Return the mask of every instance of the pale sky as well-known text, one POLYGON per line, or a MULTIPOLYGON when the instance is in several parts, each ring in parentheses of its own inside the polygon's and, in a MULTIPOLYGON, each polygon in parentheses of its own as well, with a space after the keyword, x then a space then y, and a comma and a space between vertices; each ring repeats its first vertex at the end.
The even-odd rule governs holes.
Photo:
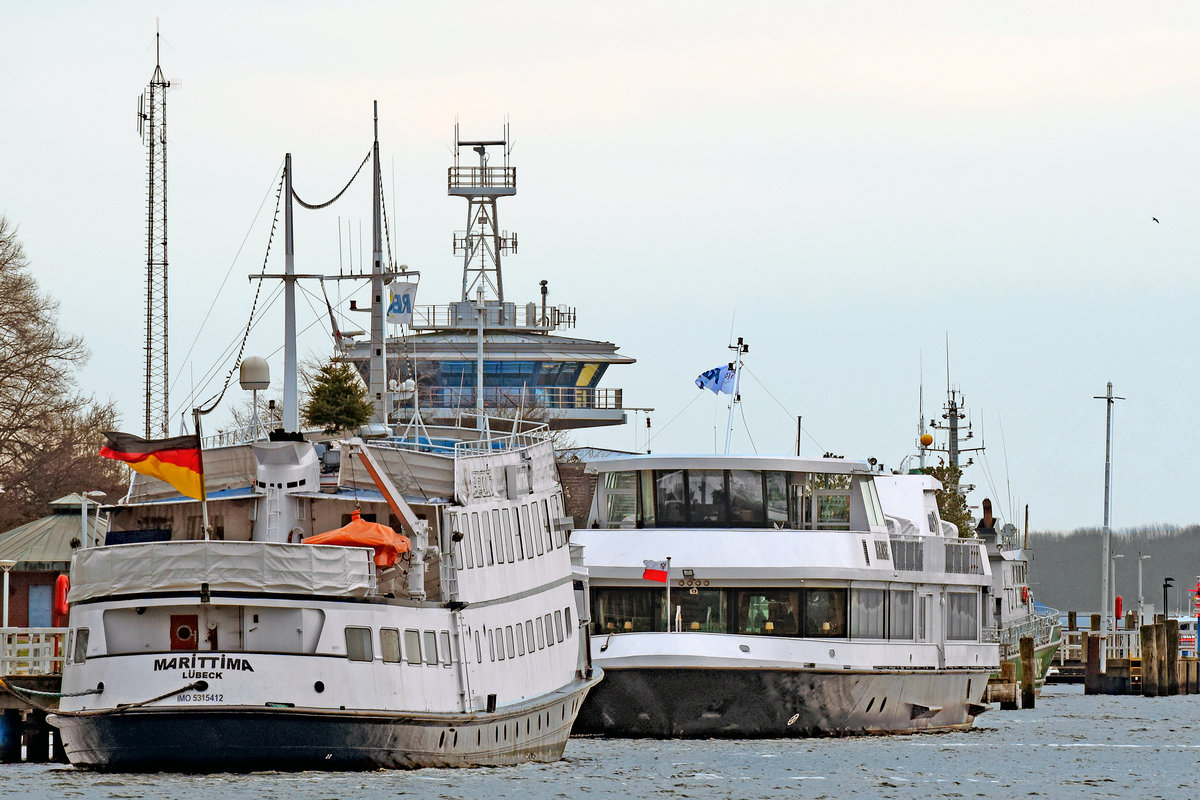
MULTIPOLYGON (((551 301, 578 308, 577 336, 613 341, 638 364, 610 370, 602 386, 623 388, 628 407, 654 407, 655 452, 711 452, 724 441, 725 404, 693 386, 697 373, 727 361, 730 332, 751 344, 733 450, 792 453, 796 414, 804 416, 806 455, 834 452, 896 465, 914 449, 922 368, 926 417, 941 416, 948 336, 952 382, 965 390, 977 437, 986 435, 987 463, 966 473, 1003 513, 1028 503, 1034 530, 1100 525, 1103 501, 1105 382, 1126 398, 1115 415, 1113 526, 1197 522, 1189 458, 1197 451, 1195 318, 1200 121, 1200 8, 1192 3, 708 3, 6 3, 1 6, 0 211, 16 224, 41 287, 61 303, 61 327, 85 336, 94 356, 80 378, 84 390, 117 401, 127 431, 141 433, 144 387, 145 151, 135 131, 136 99, 153 72, 155 18, 160 19, 168 94, 171 397, 176 419, 194 385, 206 398, 233 364, 217 360, 245 325, 264 252, 283 153, 294 155, 296 190, 308 201, 324 201, 342 186, 371 146, 371 101, 379 100, 384 182, 398 260, 423 271, 418 303, 447 303, 461 292, 461 261, 450 253, 452 232, 464 227, 465 201, 445 196, 455 115, 467 137, 498 137, 505 113, 511 117, 519 194, 499 205, 502 227, 519 232, 520 252, 504 261, 506 300, 534 301, 539 279, 549 279, 551 301)), ((339 215, 370 245, 369 180, 360 180, 340 203, 323 212, 296 211, 297 271, 337 271, 339 215)), ((281 381, 281 304, 274 287, 247 353, 266 356, 281 381)), ((304 354, 331 352, 320 295, 299 301, 304 354)), ((628 426, 576 435, 577 444, 644 449, 644 416, 628 426)), ((267 270, 283 270, 281 234, 267 270)), ((243 399, 235 383, 225 404, 243 399)))

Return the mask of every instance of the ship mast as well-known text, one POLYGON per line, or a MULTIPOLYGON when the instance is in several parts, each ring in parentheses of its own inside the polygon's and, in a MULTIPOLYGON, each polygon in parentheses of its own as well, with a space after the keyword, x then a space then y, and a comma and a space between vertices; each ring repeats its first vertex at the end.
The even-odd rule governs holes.
POLYGON ((164 78, 159 57, 160 35, 156 29, 156 66, 150 81, 139 99, 137 125, 139 135, 147 149, 147 207, 146 316, 144 434, 146 438, 167 437, 169 424, 168 379, 168 349, 167 164, 166 97, 170 82, 164 78))

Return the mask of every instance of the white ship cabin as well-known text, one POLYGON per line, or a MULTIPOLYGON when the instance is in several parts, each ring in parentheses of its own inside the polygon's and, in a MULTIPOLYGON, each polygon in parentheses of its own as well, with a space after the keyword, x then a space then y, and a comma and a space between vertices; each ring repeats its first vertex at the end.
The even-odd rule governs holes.
POLYGON ((587 529, 575 535, 586 547, 591 589, 593 635, 664 630, 786 637, 976 643, 981 642, 981 589, 991 581, 987 556, 978 538, 961 538, 955 526, 940 520, 934 493, 941 485, 930 476, 885 474, 864 461, 778 457, 631 455, 588 462, 599 478, 587 529), (644 560, 665 561, 669 558, 670 608, 662 584, 643 579, 644 560))

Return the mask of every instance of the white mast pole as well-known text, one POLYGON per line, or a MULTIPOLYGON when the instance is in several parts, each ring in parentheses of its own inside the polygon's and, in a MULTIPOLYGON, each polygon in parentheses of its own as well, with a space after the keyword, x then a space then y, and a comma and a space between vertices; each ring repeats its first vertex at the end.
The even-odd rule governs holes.
POLYGON ((371 273, 371 318, 369 388, 375 408, 374 422, 387 425, 388 419, 386 396, 386 348, 384 318, 385 301, 382 256, 381 193, 381 176, 379 158, 378 119, 378 101, 374 102, 373 183, 373 204, 372 213, 373 263, 371 273))
POLYGON ((727 428, 727 434, 725 442, 724 454, 728 456, 730 446, 733 423, 734 406, 740 401, 741 354, 748 351, 748 345, 744 344, 743 338, 739 337, 736 345, 729 345, 730 349, 735 350, 735 361, 731 366, 734 371, 734 393, 730 401, 727 428))
POLYGON ((297 366, 294 243, 293 232, 292 157, 289 152, 285 157, 285 271, 284 282, 285 304, 284 388, 283 429, 290 431, 300 431, 299 421, 297 379, 297 366))

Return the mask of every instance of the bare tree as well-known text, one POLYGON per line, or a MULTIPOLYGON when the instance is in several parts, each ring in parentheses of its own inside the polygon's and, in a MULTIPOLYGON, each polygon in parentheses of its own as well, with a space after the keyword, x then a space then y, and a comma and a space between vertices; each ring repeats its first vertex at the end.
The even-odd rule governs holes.
POLYGON ((0 487, 5 491, 0 505, 0 532, 45 514, 47 502, 72 492, 95 489, 112 493, 119 490, 123 471, 116 463, 102 461, 96 455, 102 443, 101 431, 114 428, 116 421, 115 405, 99 403, 77 391, 76 372, 90 357, 81 337, 62 332, 57 325, 58 303, 40 291, 30 270, 16 227, 0 215, 0 487))

